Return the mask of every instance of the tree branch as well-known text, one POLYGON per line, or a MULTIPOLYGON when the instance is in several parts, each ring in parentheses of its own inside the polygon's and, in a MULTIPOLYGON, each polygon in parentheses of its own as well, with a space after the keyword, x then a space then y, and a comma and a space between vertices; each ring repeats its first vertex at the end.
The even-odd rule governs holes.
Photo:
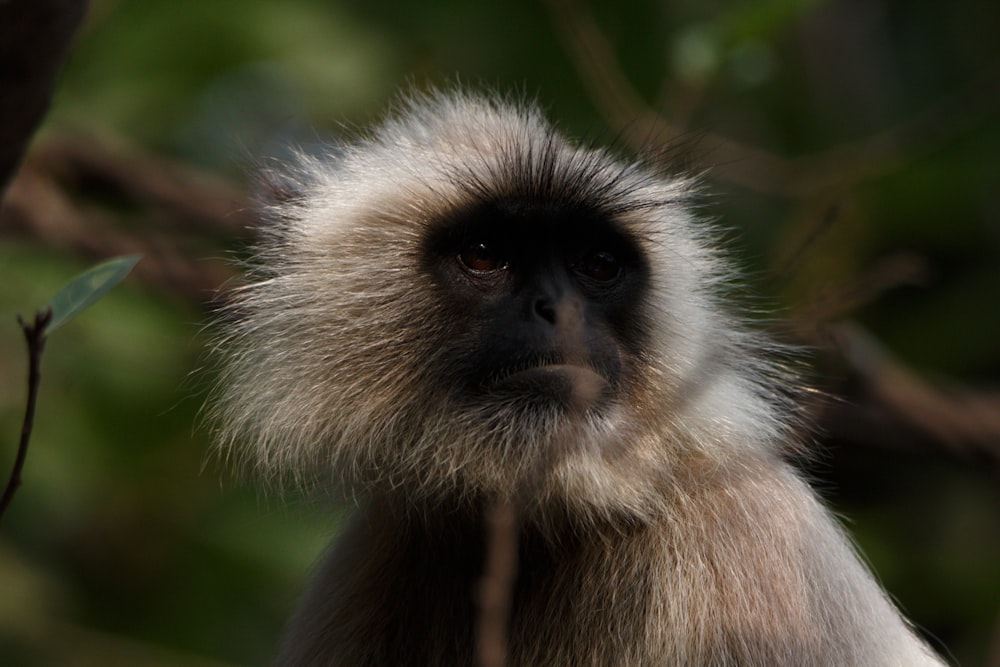
POLYGON ((26 339, 29 356, 28 391, 19 444, 15 462, 0 502, 0 519, 3 516, 22 480, 21 474, 26 458, 27 450, 33 426, 33 422, 40 380, 40 364, 45 342, 45 329, 51 318, 51 310, 46 308, 37 312, 32 323, 25 323, 19 315, 18 320, 26 339))

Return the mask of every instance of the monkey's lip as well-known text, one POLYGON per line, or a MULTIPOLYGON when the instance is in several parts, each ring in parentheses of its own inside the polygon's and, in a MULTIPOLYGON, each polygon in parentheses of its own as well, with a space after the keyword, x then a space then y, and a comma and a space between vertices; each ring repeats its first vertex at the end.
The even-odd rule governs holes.
POLYGON ((571 378, 602 383, 606 382, 604 378, 590 367, 572 364, 559 363, 542 365, 529 368, 512 373, 502 378, 501 382, 522 379, 528 379, 534 377, 547 378, 557 375, 567 376, 571 378))
POLYGON ((590 367, 563 363, 542 365, 514 372, 501 378, 493 384, 494 389, 531 393, 539 392, 565 394, 591 402, 596 401, 608 387, 607 379, 590 367))

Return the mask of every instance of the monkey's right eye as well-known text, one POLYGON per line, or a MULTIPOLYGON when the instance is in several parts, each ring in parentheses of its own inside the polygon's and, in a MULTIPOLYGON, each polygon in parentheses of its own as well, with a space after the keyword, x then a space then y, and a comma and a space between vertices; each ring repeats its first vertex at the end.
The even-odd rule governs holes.
POLYGON ((492 248, 487 243, 475 242, 467 245, 460 252, 458 258, 462 265, 471 272, 479 274, 491 273, 507 269, 507 262, 492 248))

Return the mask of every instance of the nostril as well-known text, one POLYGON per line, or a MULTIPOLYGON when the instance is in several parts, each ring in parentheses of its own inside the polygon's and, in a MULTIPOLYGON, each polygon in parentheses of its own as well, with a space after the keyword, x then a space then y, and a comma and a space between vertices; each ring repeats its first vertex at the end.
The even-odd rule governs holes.
POLYGON ((556 324, 557 316, 557 312, 555 306, 549 299, 543 298, 535 299, 534 306, 534 313, 551 324, 556 324))

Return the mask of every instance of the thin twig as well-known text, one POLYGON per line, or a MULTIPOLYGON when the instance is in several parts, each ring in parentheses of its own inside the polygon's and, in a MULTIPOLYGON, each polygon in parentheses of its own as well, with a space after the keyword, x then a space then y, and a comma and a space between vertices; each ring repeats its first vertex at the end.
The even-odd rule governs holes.
POLYGON ((45 342, 45 329, 51 318, 52 313, 48 307, 36 312, 33 323, 27 323, 18 315, 18 321, 24 333, 28 348, 29 358, 28 392, 19 445, 15 462, 0 503, 0 518, 4 514, 21 482, 21 474, 25 461, 32 429, 40 378, 40 361, 45 342))
POLYGON ((818 241, 833 227, 840 214, 840 206, 837 202, 827 207, 823 215, 815 218, 809 224, 804 237, 770 273, 769 281, 771 285, 780 285, 791 279, 798 269, 804 257, 816 246, 818 241))
POLYGON ((486 519, 487 534, 485 572, 479 584, 477 643, 477 654, 479 667, 504 667, 507 663, 508 645, 508 621, 514 584, 518 566, 518 540, 519 534, 516 508, 511 501, 499 500, 488 508, 486 519))

